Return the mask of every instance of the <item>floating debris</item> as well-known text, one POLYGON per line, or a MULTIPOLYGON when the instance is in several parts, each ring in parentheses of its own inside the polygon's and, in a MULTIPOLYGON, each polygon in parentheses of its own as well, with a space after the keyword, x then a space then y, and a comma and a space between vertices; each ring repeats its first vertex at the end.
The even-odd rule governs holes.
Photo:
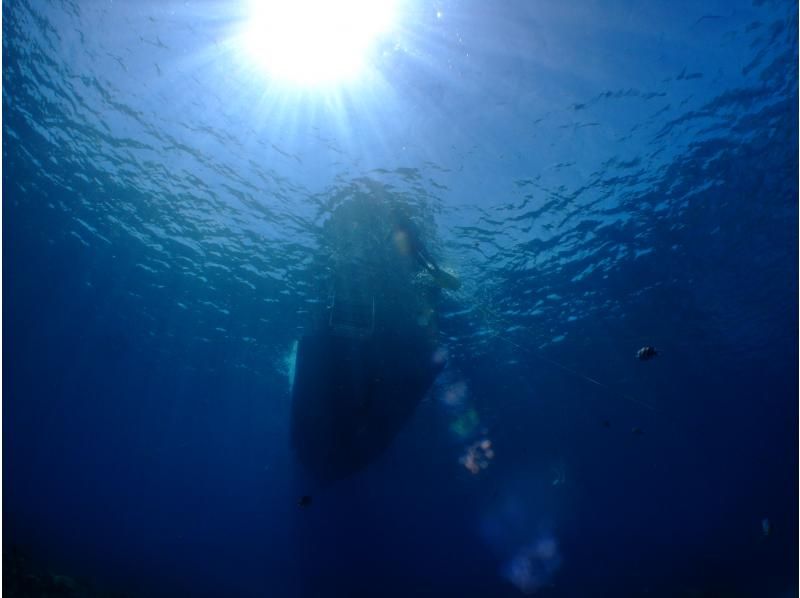
POLYGON ((604 428, 609 428, 611 427, 611 423, 610 420, 603 420, 602 424, 604 428))
POLYGON ((631 431, 632 434, 638 436, 643 434, 643 430, 639 427, 633 427, 631 431))
POLYGON ((658 351, 652 346, 647 345, 643 347, 638 350, 636 354, 636 358, 643 361, 646 361, 651 359, 658 355, 658 351))

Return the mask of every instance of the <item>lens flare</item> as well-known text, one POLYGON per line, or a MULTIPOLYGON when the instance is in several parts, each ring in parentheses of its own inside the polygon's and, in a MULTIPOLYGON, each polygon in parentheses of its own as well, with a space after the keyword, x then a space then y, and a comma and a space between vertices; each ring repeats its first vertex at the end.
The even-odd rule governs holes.
POLYGON ((489 462, 494 458, 495 454, 490 440, 486 438, 470 445, 462 456, 459 461, 471 474, 476 475, 489 466, 489 462))
POLYGON ((526 595, 533 594, 550 583, 561 563, 561 559, 555 538, 544 536, 517 552, 505 568, 504 573, 505 577, 526 595))

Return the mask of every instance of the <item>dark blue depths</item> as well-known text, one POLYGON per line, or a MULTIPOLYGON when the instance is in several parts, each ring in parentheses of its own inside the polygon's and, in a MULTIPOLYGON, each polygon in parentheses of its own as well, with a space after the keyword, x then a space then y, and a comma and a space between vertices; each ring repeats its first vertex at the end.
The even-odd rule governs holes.
POLYGON ((415 57, 446 53, 460 75, 400 55, 386 59, 394 95, 372 120, 354 99, 346 131, 318 122, 341 157, 337 166, 309 127, 251 114, 247 98, 218 105, 223 65, 175 58, 203 49, 202 27, 217 28, 216 3, 108 8, 103 3, 19 2, 3 4, 3 587, 10 595, 257 596, 797 596, 798 505, 798 242, 797 10, 792 3, 606 5, 509 3, 515 25, 476 2, 442 4, 465 40, 460 47, 446 33, 419 45, 415 57), (363 471, 327 487, 311 482, 289 451, 289 356, 313 296, 320 228, 340 199, 368 194, 384 185, 425 217, 437 256, 461 276, 463 288, 442 298, 439 336, 449 364, 388 450, 363 471), (636 350, 651 343, 660 353, 650 361, 635 360, 636 350), (498 52, 501 40, 520 44, 518 54, 498 52), (97 33, 98 27, 120 31, 119 40, 97 33), (386 123, 381 144, 374 122, 386 123))

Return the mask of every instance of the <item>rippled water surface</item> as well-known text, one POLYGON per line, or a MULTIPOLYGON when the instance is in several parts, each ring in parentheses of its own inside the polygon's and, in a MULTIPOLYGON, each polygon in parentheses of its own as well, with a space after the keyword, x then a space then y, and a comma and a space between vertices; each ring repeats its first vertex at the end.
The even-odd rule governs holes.
POLYGON ((372 45, 363 77, 337 86, 308 89, 276 81, 257 69, 236 43, 248 16, 246 3, 209 1, 13 0, 3 2, 3 586, 10 595, 42 595, 53 574, 68 576, 67 595, 98 595, 106 589, 133 596, 797 596, 798 528, 798 19, 796 2, 701 2, 402 0, 393 27, 372 45), (318 302, 324 225, 342 203, 375 195, 412 207, 435 258, 463 284, 442 294, 437 342, 449 361, 432 390, 390 448, 364 471, 314 493, 311 506, 298 508, 298 497, 311 491, 289 448, 291 350, 318 302), (650 362, 633 357, 646 344, 660 351, 650 362))

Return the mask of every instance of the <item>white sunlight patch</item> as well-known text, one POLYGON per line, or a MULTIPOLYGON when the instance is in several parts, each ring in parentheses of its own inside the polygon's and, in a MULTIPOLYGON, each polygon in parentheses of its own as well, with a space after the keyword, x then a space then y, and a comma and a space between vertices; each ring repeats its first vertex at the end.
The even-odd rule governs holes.
POLYGON ((395 0, 251 0, 248 23, 244 35, 244 44, 252 60, 265 70, 270 77, 306 87, 334 84, 358 78, 366 65, 369 50, 379 36, 391 28, 395 18, 395 0))

